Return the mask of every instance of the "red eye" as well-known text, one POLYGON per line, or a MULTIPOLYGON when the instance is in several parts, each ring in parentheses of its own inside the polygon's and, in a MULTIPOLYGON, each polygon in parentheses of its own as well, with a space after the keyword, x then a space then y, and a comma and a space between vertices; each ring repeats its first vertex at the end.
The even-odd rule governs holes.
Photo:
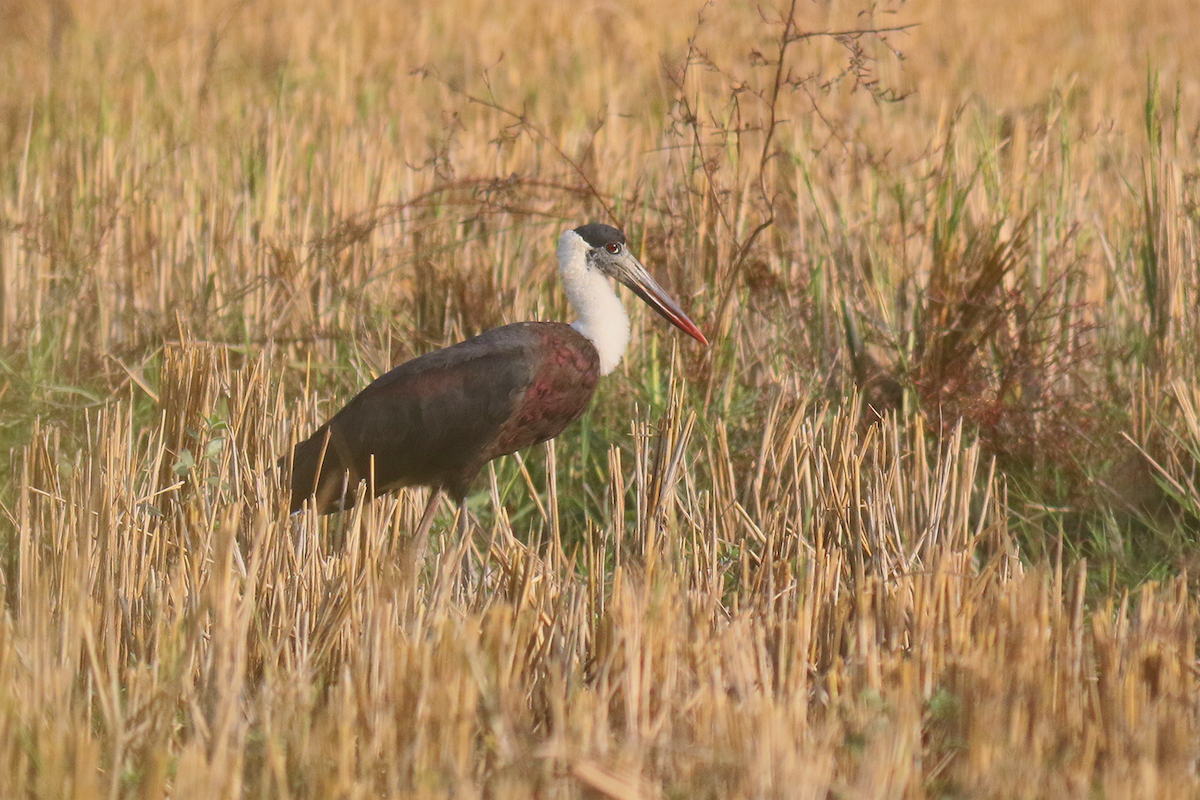
POLYGON ((607 251, 612 254, 618 254, 621 248, 620 244, 615 242, 611 242, 606 245, 607 251))

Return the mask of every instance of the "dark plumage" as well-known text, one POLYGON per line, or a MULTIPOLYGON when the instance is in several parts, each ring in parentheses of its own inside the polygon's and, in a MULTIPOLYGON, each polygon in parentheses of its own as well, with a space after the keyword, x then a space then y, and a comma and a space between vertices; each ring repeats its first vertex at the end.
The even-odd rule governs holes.
POLYGON ((370 482, 373 456, 375 496, 407 485, 428 485, 443 489, 458 502, 464 497, 484 463, 554 437, 585 411, 599 378, 598 356, 590 341, 564 323, 528 322, 503 326, 400 365, 372 382, 309 438, 296 446, 293 457, 291 511, 297 511, 315 493, 318 512, 325 513, 354 505, 359 480, 370 482))

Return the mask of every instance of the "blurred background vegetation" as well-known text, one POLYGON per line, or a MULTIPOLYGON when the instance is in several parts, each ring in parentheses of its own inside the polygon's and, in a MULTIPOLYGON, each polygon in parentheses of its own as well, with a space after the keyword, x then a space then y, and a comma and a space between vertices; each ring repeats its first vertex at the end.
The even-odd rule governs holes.
MULTIPOLYGON (((1186 393, 1198 374, 1195 159, 1200 84, 1189 66, 1191 3, 1032 3, 1017 10, 928 1, 897 4, 796 3, 791 9, 741 4, 599 3, 584 7, 515 2, 500 12, 485 3, 168 5, 6 1, 0 9, 2 201, 0 328, 5 378, 0 445, 23 445, 36 418, 75 440, 88 410, 125 395, 151 420, 164 343, 192 339, 224 343, 245 354, 276 346, 286 354, 285 391, 336 403, 391 364, 507 321, 569 316, 553 278, 552 238, 562 227, 593 219, 621 224, 717 341, 710 353, 682 350, 687 382, 706 416, 719 411, 744 462, 775 394, 799 405, 844 397, 856 383, 872 407, 919 414, 932 431, 950 431, 961 419, 1008 479, 1009 503, 1033 555, 1060 533, 1075 551, 1109 560, 1129 581, 1187 566, 1197 526, 1195 438, 1173 385, 1186 393)), ((607 383, 593 416, 606 442, 622 432, 634 401, 654 398, 657 330, 649 325, 621 378, 607 383)))

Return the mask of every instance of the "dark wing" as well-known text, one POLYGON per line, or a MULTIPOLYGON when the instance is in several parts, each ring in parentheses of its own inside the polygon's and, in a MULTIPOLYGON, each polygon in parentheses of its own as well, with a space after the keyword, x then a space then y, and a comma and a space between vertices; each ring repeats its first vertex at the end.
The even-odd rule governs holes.
POLYGON ((341 508, 343 494, 350 490, 345 506, 353 505, 353 490, 360 480, 368 480, 373 466, 376 494, 413 483, 446 487, 461 494, 484 462, 478 460, 513 414, 537 376, 540 336, 525 323, 497 328, 466 341, 413 359, 391 370, 366 387, 314 435, 296 446, 293 458, 291 509, 298 510, 315 491, 321 513, 341 508))

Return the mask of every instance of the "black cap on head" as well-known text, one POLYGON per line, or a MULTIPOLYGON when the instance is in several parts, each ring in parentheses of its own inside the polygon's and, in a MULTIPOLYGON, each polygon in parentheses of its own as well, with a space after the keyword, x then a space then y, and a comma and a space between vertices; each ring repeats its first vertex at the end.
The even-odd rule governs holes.
POLYGON ((618 229, 602 223, 592 223, 576 228, 575 232, 591 246, 598 249, 612 242, 626 244, 625 235, 618 229))

